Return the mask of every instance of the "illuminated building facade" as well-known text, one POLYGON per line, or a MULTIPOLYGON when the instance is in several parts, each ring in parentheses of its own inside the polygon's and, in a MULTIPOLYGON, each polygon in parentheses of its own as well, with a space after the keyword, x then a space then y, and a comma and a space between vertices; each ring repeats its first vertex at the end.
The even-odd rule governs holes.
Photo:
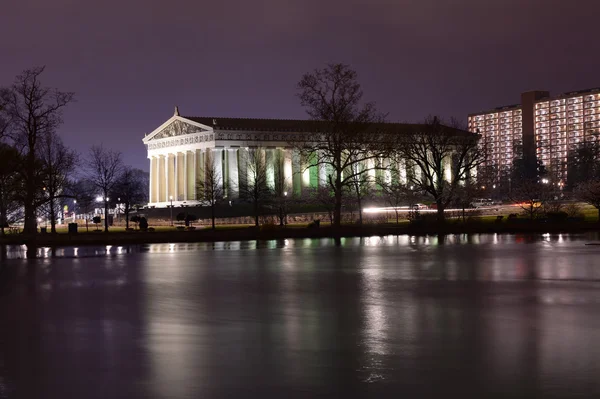
MULTIPOLYGON (((248 160, 259 151, 266 164, 267 184, 273 188, 275 184, 275 170, 280 171, 287 192, 297 196, 309 189, 328 185, 329 166, 320 164, 311 166, 301 159, 299 152, 291 143, 301 141, 320 132, 323 126, 320 122, 305 120, 193 117, 181 116, 176 108, 174 115, 153 131, 143 138, 150 163, 149 207, 161 207, 197 204, 196 189, 198 182, 205 178, 208 162, 213 161, 227 200, 239 198, 239 190, 251 177, 248 160)), ((391 169, 398 170, 398 178, 406 184, 408 173, 420 174, 420 170, 403 161, 393 169, 389 159, 381 159, 386 168, 375 170, 372 165, 368 165, 370 178, 375 179, 379 173, 383 179, 391 179, 391 169)), ((384 128, 399 134, 417 129, 420 125, 386 123, 384 128)), ((451 160, 446 159, 444 166, 445 179, 450 180, 452 171, 451 160)))
POLYGON ((497 108, 490 111, 468 115, 468 129, 473 132, 479 132, 482 136, 482 142, 488 150, 486 166, 493 166, 500 177, 503 172, 509 172, 515 160, 523 160, 525 165, 529 166, 531 175, 535 175, 537 163, 541 162, 548 172, 550 180, 555 184, 564 185, 567 180, 568 162, 570 153, 578 148, 582 143, 597 140, 600 126, 600 88, 567 93, 552 97, 545 91, 526 92, 521 95, 521 104, 497 108))

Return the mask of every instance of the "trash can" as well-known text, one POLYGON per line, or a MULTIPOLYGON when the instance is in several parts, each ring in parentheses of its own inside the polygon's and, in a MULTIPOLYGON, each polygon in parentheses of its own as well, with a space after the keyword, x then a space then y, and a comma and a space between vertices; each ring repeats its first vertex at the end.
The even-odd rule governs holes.
POLYGON ((77 223, 69 223, 68 226, 68 233, 71 234, 76 234, 78 230, 78 226, 77 223))
POLYGON ((44 234, 47 233, 47 228, 45 227, 40 227, 40 233, 44 234))

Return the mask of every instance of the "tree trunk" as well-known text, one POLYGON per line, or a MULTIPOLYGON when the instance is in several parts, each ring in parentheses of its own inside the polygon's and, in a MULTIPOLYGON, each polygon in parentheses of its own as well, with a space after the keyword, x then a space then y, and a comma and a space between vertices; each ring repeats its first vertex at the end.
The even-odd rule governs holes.
POLYGON ((254 206, 255 222, 255 226, 258 227, 259 227, 259 207, 257 202, 255 202, 254 206))
POLYGON ((444 205, 440 202, 436 202, 437 208, 437 219, 438 223, 444 223, 445 221, 444 205))
POLYGON ((24 234, 29 235, 35 235, 37 232, 37 225, 35 201, 35 197, 36 187, 34 178, 36 174, 35 155, 31 149, 27 156, 26 171, 25 175, 26 177, 25 188, 24 219, 24 234))
POLYGON ((598 210, 598 222, 600 225, 600 207, 596 209, 598 210))
POLYGON ((212 226, 212 230, 214 230, 216 229, 215 222, 215 206, 213 201, 213 204, 211 206, 211 214, 212 226))
POLYGON ((108 202, 106 201, 106 197, 105 195, 104 206, 104 214, 105 218, 104 223, 104 231, 107 232, 109 231, 108 212, 108 202))
POLYGON ((125 202, 125 207, 124 211, 126 220, 126 232, 128 228, 129 230, 129 219, 130 209, 127 202, 126 204, 125 202))
POLYGON ((361 227, 363 223, 362 210, 362 201, 360 195, 358 195, 357 198, 358 209, 359 217, 359 225, 361 225, 361 227))
POLYGON ((334 227, 340 227, 341 223, 341 216, 342 198, 341 187, 336 188, 335 197, 334 218, 334 227))
POLYGON ((395 209, 396 219, 396 224, 399 224, 399 213, 397 209, 395 209))
POLYGON ((51 197, 49 201, 50 216, 51 228, 51 233, 54 234, 56 233, 56 216, 54 198, 51 197))

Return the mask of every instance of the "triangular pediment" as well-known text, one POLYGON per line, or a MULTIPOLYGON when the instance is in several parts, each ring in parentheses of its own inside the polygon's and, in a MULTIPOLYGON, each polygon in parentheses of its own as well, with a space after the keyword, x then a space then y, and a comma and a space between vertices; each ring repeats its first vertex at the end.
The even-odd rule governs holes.
POLYGON ((206 132, 212 132, 212 128, 193 121, 191 121, 179 116, 173 116, 157 129, 145 137, 143 141, 147 143, 148 141, 165 139, 192 134, 206 132))

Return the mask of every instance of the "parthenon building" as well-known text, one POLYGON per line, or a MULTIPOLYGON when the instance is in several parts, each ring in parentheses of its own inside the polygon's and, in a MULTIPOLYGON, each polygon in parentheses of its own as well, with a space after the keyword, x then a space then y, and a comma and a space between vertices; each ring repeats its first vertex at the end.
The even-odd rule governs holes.
MULTIPOLYGON (((304 120, 259 119, 199 117, 182 117, 176 108, 173 116, 151 133, 146 135, 143 140, 147 148, 150 164, 149 207, 160 207, 197 204, 196 193, 196 183, 202 176, 210 152, 222 181, 225 196, 228 200, 239 198, 240 177, 247 172, 248 151, 259 148, 265 152, 264 156, 267 164, 267 184, 274 184, 274 161, 283 159, 283 173, 286 184, 290 189, 290 195, 297 195, 307 188, 324 184, 327 173, 325 166, 305 168, 296 150, 292 149, 290 142, 300 139, 301 135, 318 133, 319 122, 304 120)), ((385 124, 399 128, 410 126, 401 124, 385 124)), ((450 164, 446 173, 450 173, 450 164)))

